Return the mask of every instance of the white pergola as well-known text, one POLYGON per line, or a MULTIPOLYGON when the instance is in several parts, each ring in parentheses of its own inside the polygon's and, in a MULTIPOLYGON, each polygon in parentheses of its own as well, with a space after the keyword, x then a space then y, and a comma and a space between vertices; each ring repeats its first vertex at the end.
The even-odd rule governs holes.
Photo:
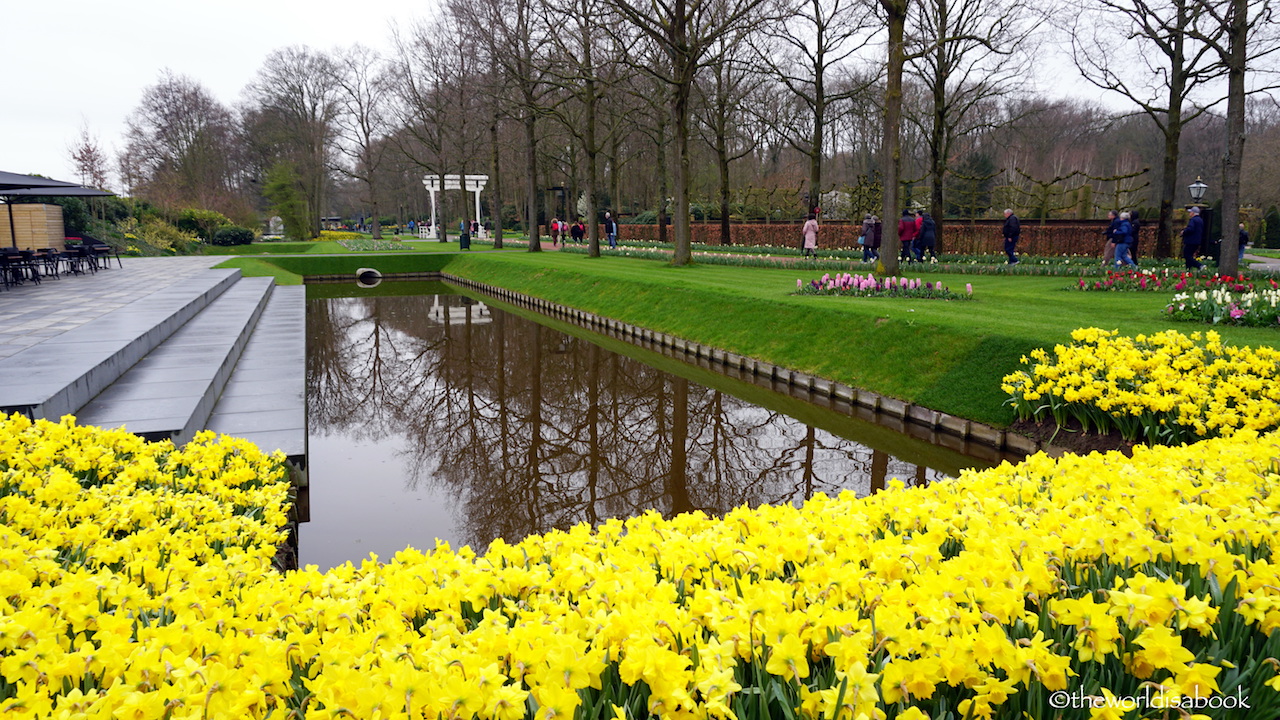
MULTIPOLYGON (((423 182, 430 194, 431 210, 431 222, 428 228, 419 228, 419 238, 424 239, 437 239, 437 225, 438 227, 436 193, 442 190, 455 190, 464 189, 475 194, 475 219, 479 223, 480 213, 480 193, 489 179, 489 175, 469 174, 465 175, 451 174, 444 175, 444 188, 440 186, 441 175, 424 175, 423 182)), ((484 234, 483 224, 481 226, 480 235, 484 234)))

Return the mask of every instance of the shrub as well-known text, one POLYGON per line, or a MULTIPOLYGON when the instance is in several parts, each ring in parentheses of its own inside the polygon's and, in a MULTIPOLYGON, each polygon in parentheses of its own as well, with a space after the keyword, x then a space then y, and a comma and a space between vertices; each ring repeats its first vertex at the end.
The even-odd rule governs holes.
POLYGON ((1280 209, 1273 205, 1267 212, 1264 219, 1264 227, 1259 245, 1266 248, 1280 249, 1280 209))
POLYGON ((216 211, 204 209, 189 208, 181 211, 175 223, 176 227, 184 232, 212 241, 218 229, 232 224, 231 220, 224 215, 216 211))
POLYGON ((128 218, 121 222, 119 227, 129 247, 136 248, 139 255, 172 254, 186 254, 199 244, 199 239, 193 234, 187 233, 164 221, 154 217, 149 217, 141 221, 134 218, 128 218))
POLYGON ((221 227, 213 234, 212 245, 223 246, 244 245, 252 243, 255 238, 254 232, 250 229, 239 226, 227 224, 221 227))

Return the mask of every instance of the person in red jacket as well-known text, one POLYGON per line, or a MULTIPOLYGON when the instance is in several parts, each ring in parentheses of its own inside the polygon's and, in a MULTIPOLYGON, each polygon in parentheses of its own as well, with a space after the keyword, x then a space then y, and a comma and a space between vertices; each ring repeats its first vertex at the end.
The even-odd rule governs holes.
POLYGON ((917 227, 915 219, 912 215, 911 210, 904 210, 901 218, 898 224, 898 235, 901 245, 900 256, 900 260, 914 261, 913 243, 917 233, 917 227))

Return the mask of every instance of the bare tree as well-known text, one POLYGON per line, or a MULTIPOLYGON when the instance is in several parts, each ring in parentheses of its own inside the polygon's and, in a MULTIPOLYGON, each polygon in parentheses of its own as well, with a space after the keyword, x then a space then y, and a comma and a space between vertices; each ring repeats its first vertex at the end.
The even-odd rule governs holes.
POLYGON ((122 157, 122 174, 130 193, 167 206, 191 206, 226 211, 235 194, 235 161, 239 152, 232 113, 196 81, 165 69, 158 83, 146 89, 139 105, 126 121, 126 147, 122 157))
POLYGON ((767 71, 781 83, 799 110, 788 125, 780 128, 789 144, 809 160, 809 183, 810 205, 816 205, 823 190, 823 160, 830 144, 824 133, 839 119, 838 104, 848 101, 867 89, 860 83, 834 83, 834 76, 843 65, 867 45, 877 24, 873 9, 865 0, 804 0, 795 7, 795 12, 780 22, 766 26, 755 40, 759 57, 767 71))
POLYGON ((1184 127, 1209 109, 1210 104, 1194 102, 1195 92, 1219 75, 1207 43, 1190 35, 1202 12, 1194 0, 1086 0, 1076 17, 1071 35, 1074 60, 1083 77, 1098 87, 1126 98, 1150 118, 1164 139, 1164 153, 1160 187, 1160 213, 1155 254, 1162 257, 1171 254, 1173 227, 1173 207, 1177 191, 1180 142, 1184 127))
POLYGON ((626 22, 650 38, 665 56, 665 63, 641 68, 652 73, 669 87, 670 112, 678 161, 675 176, 674 243, 673 265, 684 265, 691 262, 690 193, 690 132, 691 100, 695 78, 699 69, 718 60, 715 53, 717 47, 724 47, 718 41, 726 37, 739 40, 768 16, 777 0, 656 0, 648 3, 637 0, 607 0, 626 22))
POLYGON ((927 143, 931 214, 937 224, 937 235, 941 238, 945 207, 944 191, 950 160, 957 140, 990 128, 994 123, 1011 119, 989 110, 1002 98, 1023 91, 1030 60, 1034 53, 1034 34, 1029 26, 1034 20, 1034 13, 1027 0, 972 0, 965 2, 950 0, 923 0, 919 6, 918 34, 912 39, 920 46, 908 61, 928 94, 928 119, 922 128, 927 143))
POLYGON ((82 123, 76 143, 68 147, 68 152, 72 160, 81 184, 105 190, 109 182, 108 171, 108 156, 102 149, 97 137, 91 133, 87 123, 82 123))
POLYGON ((402 152, 415 164, 435 177, 440 190, 440 242, 446 242, 449 223, 443 221, 445 176, 462 169, 465 176, 466 158, 461 154, 475 129, 467 116, 467 82, 473 78, 475 60, 461 48, 460 41, 467 35, 452 15, 415 22, 406 37, 396 34, 395 41, 398 48, 397 85, 402 89, 399 110, 402 131, 395 136, 402 152))
POLYGON ((337 94, 338 109, 334 117, 337 153, 346 161, 334 164, 335 169, 344 175, 364 184, 373 220, 372 233, 374 239, 381 239, 381 229, 377 181, 388 144, 383 141, 389 129, 387 101, 391 85, 378 52, 358 44, 334 54, 332 66, 337 94))
POLYGON ((296 170, 302 188, 312 237, 319 237, 321 215, 325 210, 335 119, 338 113, 338 94, 334 80, 337 74, 329 57, 305 46, 293 46, 271 52, 256 78, 244 91, 251 104, 251 128, 266 155, 289 161, 296 170))
POLYGON ((461 20, 470 37, 484 38, 491 70, 497 70, 503 77, 503 83, 510 91, 515 114, 523 128, 524 139, 525 209, 525 226, 529 236, 529 252, 540 252, 538 213, 538 119, 545 114, 544 98, 547 88, 544 78, 548 39, 543 24, 538 22, 538 8, 533 0, 482 0, 472 3, 452 3, 449 10, 461 20))
MULTIPOLYGON (((1218 66, 1227 78, 1226 146, 1223 161, 1222 214, 1222 243, 1219 260, 1219 273, 1235 275, 1238 269, 1238 233, 1241 180, 1245 142, 1246 86, 1246 72, 1263 58, 1280 50, 1280 41, 1270 0, 1230 0, 1218 3, 1195 0, 1206 17, 1194 36, 1212 49, 1218 66)), ((1260 92, 1275 89, 1275 85, 1254 90, 1260 92)))
POLYGON ((745 114, 742 110, 749 96, 760 86, 761 78, 739 59, 746 52, 723 46, 718 52, 722 59, 709 68, 708 77, 704 77, 698 84, 700 129, 704 140, 715 152, 719 183, 720 237, 722 245, 730 245, 730 163, 751 154, 756 146, 753 138, 747 134, 739 121, 745 114))
POLYGON ((542 23, 554 25, 558 18, 569 18, 568 33, 551 33, 554 50, 553 60, 548 66, 547 80, 554 86, 569 93, 580 116, 572 117, 563 104, 552 104, 551 111, 581 147, 586 160, 584 195, 587 203, 589 255, 597 258, 600 254, 597 204, 599 191, 599 158, 611 139, 602 131, 600 119, 602 102, 616 73, 610 69, 617 61, 617 56, 608 52, 610 37, 601 22, 607 8, 603 0, 548 0, 543 7, 542 23))

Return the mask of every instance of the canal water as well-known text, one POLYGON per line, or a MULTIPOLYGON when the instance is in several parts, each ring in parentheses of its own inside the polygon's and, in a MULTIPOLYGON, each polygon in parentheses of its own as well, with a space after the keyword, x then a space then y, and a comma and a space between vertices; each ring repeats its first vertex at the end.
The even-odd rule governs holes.
POLYGON ((527 535, 656 510, 664 515, 696 510, 716 515, 742 505, 799 503, 817 493, 873 493, 893 477, 915 485, 994 462, 963 455, 858 419, 523 311, 501 309, 441 283, 387 283, 363 292, 349 285, 308 285, 308 354, 309 510, 299 531, 299 562, 326 569, 348 561, 358 563, 372 553, 385 560, 408 545, 427 550, 440 541, 481 551, 496 537, 514 543, 527 535))

